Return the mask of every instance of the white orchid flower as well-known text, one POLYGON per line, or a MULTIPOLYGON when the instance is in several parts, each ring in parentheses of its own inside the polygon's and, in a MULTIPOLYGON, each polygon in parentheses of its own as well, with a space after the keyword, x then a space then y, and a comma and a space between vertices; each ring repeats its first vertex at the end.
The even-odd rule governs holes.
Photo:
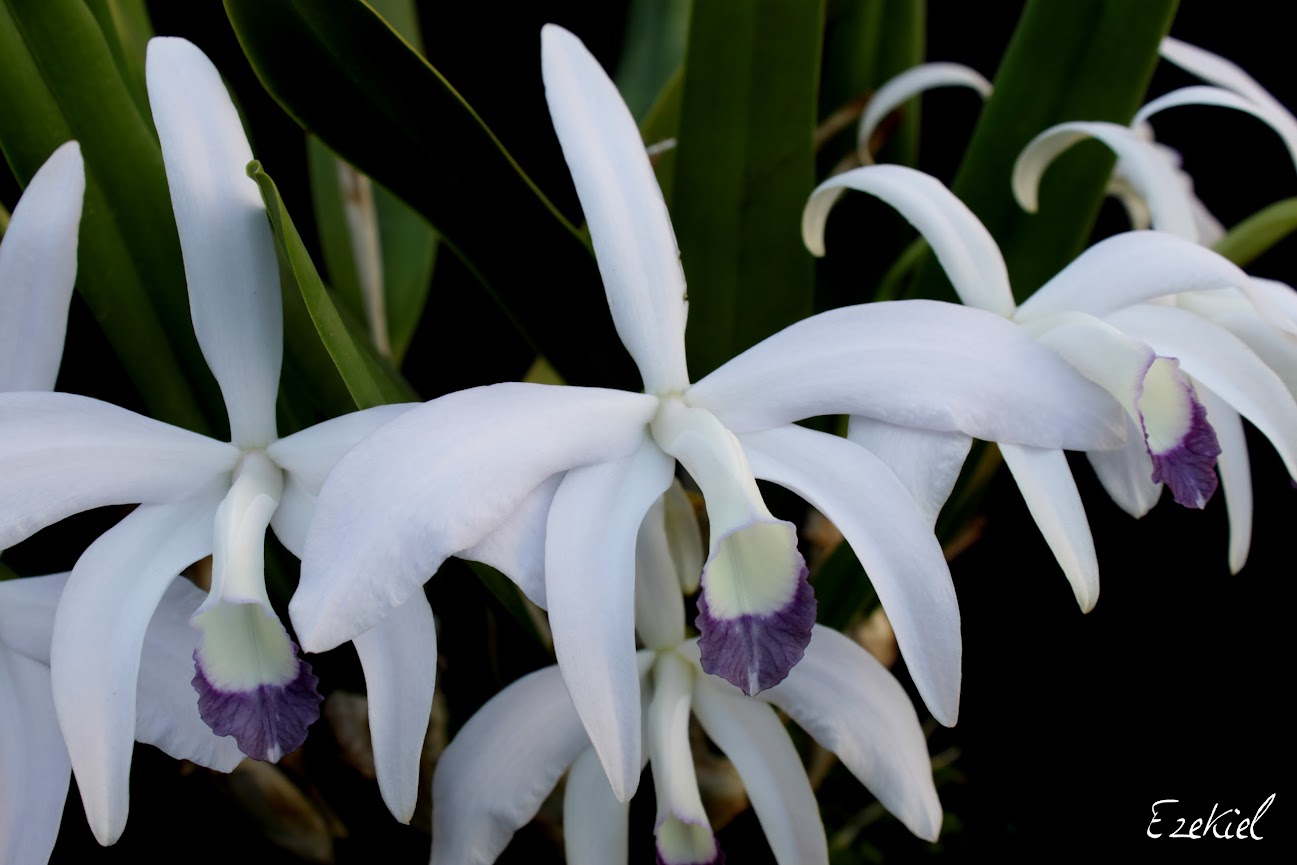
POLYGON ((964 87, 974 90, 983 99, 989 98, 993 85, 976 70, 961 64, 946 62, 932 62, 911 67, 888 80, 873 93, 862 114, 857 131, 857 155, 862 164, 873 164, 872 138, 876 130, 891 112, 913 98, 929 90, 941 87, 964 87))
MULTIPOLYGON (((990 234, 966 206, 936 180, 899 166, 868 166, 831 178, 813 192, 803 213, 804 241, 814 254, 824 255, 823 230, 832 203, 848 188, 875 195, 898 210, 928 240, 964 304, 997 313, 1052 350, 1109 393, 1124 407, 1131 434, 1119 460, 1138 454, 1141 468, 1125 474, 1130 484, 1166 483, 1181 504, 1201 507, 1217 486, 1213 467, 1220 447, 1189 376, 1211 388, 1269 433, 1291 468, 1297 466, 1297 408, 1274 373, 1232 336, 1183 311, 1144 303, 1162 294, 1247 285, 1247 276, 1219 255, 1189 241, 1159 232, 1134 232, 1107 239, 1085 252, 1019 306, 1014 302, 1004 262, 990 234)), ((1036 521, 1064 571, 1083 611, 1098 600, 1098 567, 1088 521, 1062 450, 1002 442, 999 447, 1036 521)), ((879 453, 911 487, 917 501, 942 503, 950 491, 967 445, 950 436, 925 447, 911 436, 901 436, 902 447, 895 446, 895 430, 853 420, 849 437, 879 453)), ((1103 476, 1106 449, 1085 448, 1103 476)))
POLYGON ((1119 410, 1106 394, 999 317, 949 304, 909 302, 843 308, 807 319, 768 339, 691 385, 684 352, 685 284, 669 216, 632 117, 606 74, 575 36, 551 24, 542 33, 542 61, 549 109, 583 206, 616 329, 641 372, 645 392, 527 384, 498 384, 447 395, 413 410, 366 440, 340 462, 325 484, 306 544, 301 585, 289 608, 306 650, 323 651, 373 626, 415 593, 449 555, 490 563, 510 576, 533 601, 549 610, 558 662, 572 699, 620 802, 634 793, 641 766, 640 693, 634 634, 634 540, 645 513, 671 482, 678 460, 702 489, 712 533, 697 621, 702 667, 753 694, 777 684, 796 665, 811 637, 815 606, 793 526, 770 516, 755 481, 771 480, 801 495, 838 524, 864 563, 890 616, 917 687, 936 718, 949 725, 957 715, 960 661, 958 610, 947 567, 926 519, 908 504, 902 485, 873 455, 840 438, 799 427, 795 420, 844 412, 947 434, 970 435, 1043 447, 1113 447, 1123 440, 1119 410))
MULTIPOLYGON (((779 865, 828 865, 827 842, 815 798, 797 752, 772 705, 788 714, 851 771, 917 836, 935 841, 942 820, 925 739, 911 702, 895 679, 861 647, 837 632, 816 625, 802 661, 783 680, 753 700, 700 668, 698 642, 685 638, 682 587, 703 563, 696 523, 680 532, 668 528, 665 505, 659 500, 641 523, 636 550, 636 624, 646 648, 637 653, 635 675, 643 690, 643 705, 635 720, 644 726, 657 797, 656 860, 667 865, 719 862, 722 856, 700 797, 689 740, 690 715, 735 765, 779 865)), ((557 668, 550 666, 522 678, 498 694, 465 724, 439 759, 433 782, 433 865, 489 865, 502 853, 514 832, 531 819, 566 771, 563 821, 568 865, 607 865, 628 860, 628 804, 616 799, 557 668)), ((681 495, 674 485, 665 498, 681 495)))
MULTIPOLYGON (((1297 165, 1297 118, 1232 62, 1169 37, 1161 45, 1162 57, 1219 86, 1181 88, 1150 101, 1135 115, 1131 129, 1110 123, 1065 123, 1040 133, 1024 150, 1014 168, 1014 191, 1023 207, 1034 212, 1039 179, 1055 157, 1076 142, 1090 136, 1102 141, 1120 156, 1114 178, 1125 191, 1121 196, 1136 227, 1153 227, 1205 245, 1213 244, 1225 231, 1194 193, 1191 178, 1180 168, 1178 154, 1152 140, 1148 119, 1166 108, 1193 104, 1223 106, 1250 113, 1267 123, 1280 135, 1297 165)), ((1187 347, 1172 348, 1167 335, 1191 326, 1252 369, 1258 365, 1248 350, 1274 373, 1263 375, 1265 388, 1274 392, 1274 375, 1278 376, 1291 397, 1297 397, 1297 293, 1282 283, 1252 277, 1241 285, 1204 291, 1184 291, 1155 300, 1158 305, 1175 307, 1196 314, 1203 322, 1147 322, 1148 317, 1163 318, 1176 315, 1159 309, 1123 310, 1123 328, 1165 352, 1200 351, 1203 344, 1196 336, 1187 347)), ((1191 372, 1191 378, 1218 436, 1221 449, 1219 469, 1230 522, 1229 566, 1236 574, 1245 564, 1250 545, 1253 508, 1249 457, 1236 398, 1217 393, 1191 372)), ((1110 497, 1132 516, 1141 517, 1158 501, 1161 485, 1150 482, 1142 454, 1129 447, 1124 451, 1090 457, 1110 497)), ((1263 425, 1262 430, 1283 454, 1283 431, 1263 425)), ((1284 410, 1292 399, 1279 399, 1284 410)))
MULTIPOLYGON (((198 631, 192 699, 213 733, 233 736, 244 753, 271 761, 300 745, 319 710, 315 679, 270 606, 263 575, 264 534, 269 525, 289 550, 300 555, 319 484, 338 457, 366 434, 405 409, 397 405, 347 415, 279 440, 274 411, 283 346, 278 269, 269 223, 256 184, 244 172, 252 156, 234 107, 210 61, 192 43, 161 37, 148 45, 147 81, 181 243, 195 332, 225 398, 233 440, 225 443, 156 421, 94 399, 62 393, 0 394, 0 546, 10 545, 69 515, 108 504, 140 503, 139 507, 90 546, 75 565, 58 608, 50 651, 54 702, 91 827, 102 844, 113 843, 125 826, 142 648, 153 613, 182 569, 209 555, 213 557, 212 589, 191 620, 198 631)), ((395 816, 408 821, 417 795, 417 767, 432 697, 434 638, 431 610, 417 594, 373 631, 355 636, 369 686, 380 787, 395 816)))

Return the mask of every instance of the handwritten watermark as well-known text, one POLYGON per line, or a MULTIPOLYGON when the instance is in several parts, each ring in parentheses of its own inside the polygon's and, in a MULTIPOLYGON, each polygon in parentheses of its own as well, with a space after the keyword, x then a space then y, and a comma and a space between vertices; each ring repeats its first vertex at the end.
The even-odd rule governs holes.
POLYGON ((1145 834, 1150 838, 1157 839, 1161 837, 1198 840, 1203 838, 1264 840, 1258 829, 1258 824, 1276 798, 1276 794, 1271 793, 1250 817, 1245 817, 1239 808, 1220 809, 1220 803, 1214 803, 1210 813, 1206 818, 1198 817, 1191 822, 1189 817, 1173 815, 1173 806, 1179 803, 1179 799, 1163 799, 1155 801, 1152 806, 1151 820, 1145 834), (1168 833, 1164 829, 1173 821, 1177 824, 1174 830, 1168 833))

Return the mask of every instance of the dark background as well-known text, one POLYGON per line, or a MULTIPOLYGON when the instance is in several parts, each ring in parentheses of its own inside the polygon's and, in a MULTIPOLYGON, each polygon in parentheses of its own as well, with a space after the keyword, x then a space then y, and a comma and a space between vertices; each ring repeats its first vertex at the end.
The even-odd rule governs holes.
MULTIPOLYGON (((932 736, 932 751, 958 755, 941 777, 947 823, 937 847, 913 839, 888 817, 863 834, 868 847, 891 861, 982 859, 1056 861, 1109 850, 1151 859, 1272 860, 1291 836, 1291 754, 1281 702, 1292 683, 1288 584, 1297 495, 1267 441, 1251 435, 1256 517, 1250 563, 1238 576, 1228 573, 1226 513, 1220 494, 1200 513, 1165 502, 1137 524, 1109 502, 1082 460, 1074 467, 1098 542, 1103 588, 1096 610, 1083 616, 1006 474, 989 489, 982 541, 951 563, 963 613, 964 682, 960 724, 932 736), (1206 817, 1215 803, 1249 817, 1272 792, 1278 796, 1257 829, 1265 841, 1146 839, 1153 801, 1179 798, 1163 816, 1206 817)), ((480 113, 539 186, 570 215, 579 212, 544 107, 539 75, 539 27, 552 20, 574 29, 609 67, 619 55, 624 13, 614 3, 422 4, 424 37, 432 61, 480 113)), ((55 862, 126 861, 149 851, 191 862, 288 859, 267 843, 224 782, 203 772, 179 774, 172 762, 146 747, 137 748, 130 826, 112 850, 96 848, 73 795, 55 862)), ((1253 118, 1204 108, 1170 111, 1155 123, 1159 139, 1181 150, 1201 196, 1227 225, 1278 199, 1297 194, 1297 173, 1277 137, 1253 118)), ((278 182, 304 236, 312 236, 300 131, 261 90, 234 41, 218 4, 151 4, 158 33, 189 36, 214 58, 248 113, 255 151, 278 182)), ((511 657, 507 626, 475 581, 440 575, 430 594, 440 616, 445 690, 462 689, 475 702, 539 662, 533 656, 511 657), (498 654, 481 660, 491 640, 498 654)), ((1274 4, 1189 2, 1183 5, 1171 33, 1242 63, 1285 104, 1297 105, 1290 36, 1274 4)), ((326 765, 332 742, 325 741, 288 768, 289 776, 337 811, 349 834, 336 842, 338 862, 424 861, 427 835, 392 824, 369 782, 326 765)), ((436 278, 459 338, 447 338, 438 316, 427 316, 405 372, 429 396, 452 385, 429 374, 458 358, 475 333, 492 333, 502 320, 477 294, 452 288, 469 280, 446 255, 436 278)), ((930 3, 929 59, 963 61, 992 76, 1021 4, 930 3)), ((965 93, 936 93, 924 103, 922 167, 949 181, 976 116, 976 101, 965 93)), ((750 811, 719 833, 732 863, 771 861, 750 811)), ((130 397, 111 365, 79 363, 64 389, 130 397)), ((869 798, 840 769, 820 797, 827 817, 855 813, 869 798)), ((651 861, 651 801, 646 784, 634 812, 631 861, 651 861)), ((541 829, 529 827, 502 861, 552 861, 555 846, 541 829)), ((83 310, 75 309, 68 350, 83 358, 109 355, 83 310)), ((1297 249, 1288 241, 1251 268, 1258 274, 1297 282, 1297 249)), ((1151 93, 1193 82, 1163 63, 1151 93)), ((515 378, 512 356, 489 376, 515 378)), ((1102 224, 1119 223, 1120 210, 1107 205, 1102 224)))

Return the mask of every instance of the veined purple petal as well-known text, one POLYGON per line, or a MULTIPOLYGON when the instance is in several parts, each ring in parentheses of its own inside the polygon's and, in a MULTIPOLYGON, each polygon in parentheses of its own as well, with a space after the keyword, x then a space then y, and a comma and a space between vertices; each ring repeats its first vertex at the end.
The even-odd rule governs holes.
POLYGON ((702 570, 702 593, 697 621, 706 671, 720 675, 751 695, 780 681, 797 661, 809 639, 815 613, 815 599, 807 581, 805 563, 797 549, 796 529, 789 523, 775 519, 766 508, 739 440, 707 410, 687 406, 679 400, 664 400, 650 427, 655 439, 664 451, 678 459, 702 489, 709 517, 711 534, 710 555, 702 570))
POLYGON ((323 699, 316 689, 318 680, 307 663, 296 656, 297 646, 289 640, 295 665, 291 679, 283 683, 272 681, 248 688, 222 687, 220 677, 210 678, 210 666, 203 663, 200 647, 194 654, 196 672, 192 683, 199 696, 199 714, 217 736, 233 736, 243 752, 258 759, 275 762, 283 755, 297 749, 304 741, 309 727, 319 716, 319 705, 323 699))
POLYGON ((1214 465, 1221 451, 1215 432, 1207 419, 1207 412, 1173 359, 1157 358, 1145 378, 1145 391, 1140 401, 1141 413, 1145 419, 1145 437, 1153 464, 1152 481, 1165 483, 1171 490, 1176 502, 1187 507, 1203 508, 1216 489, 1218 482, 1214 465), (1170 401, 1158 391, 1167 391, 1181 398, 1172 403, 1172 411, 1160 413, 1157 424, 1153 424, 1151 414, 1145 411, 1145 406, 1154 402, 1164 405, 1170 401))
MULTIPOLYGON (((700 633, 699 640, 703 668, 706 672, 723 677, 751 696, 780 683, 801 659, 809 641, 816 614, 816 599, 807 579, 808 571, 802 562, 792 596, 768 612, 738 613, 714 612, 708 601, 709 594, 714 597, 717 593, 707 591, 707 580, 704 576, 704 591, 698 600, 698 615, 695 621, 700 633)), ((800 563, 802 557, 794 550, 794 554, 800 563)))

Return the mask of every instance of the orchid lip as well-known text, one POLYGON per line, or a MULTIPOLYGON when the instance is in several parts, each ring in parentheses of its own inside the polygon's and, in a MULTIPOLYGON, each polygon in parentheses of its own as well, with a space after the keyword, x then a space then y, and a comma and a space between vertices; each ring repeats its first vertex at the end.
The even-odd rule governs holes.
POLYGON ((1218 486, 1215 464, 1221 449, 1214 430, 1208 421, 1206 409, 1197 398, 1192 386, 1179 369, 1175 359, 1157 357, 1145 377, 1145 387, 1139 401, 1141 419, 1149 454, 1153 463, 1152 481, 1165 483, 1171 490, 1176 502, 1186 507, 1203 508, 1218 486))

